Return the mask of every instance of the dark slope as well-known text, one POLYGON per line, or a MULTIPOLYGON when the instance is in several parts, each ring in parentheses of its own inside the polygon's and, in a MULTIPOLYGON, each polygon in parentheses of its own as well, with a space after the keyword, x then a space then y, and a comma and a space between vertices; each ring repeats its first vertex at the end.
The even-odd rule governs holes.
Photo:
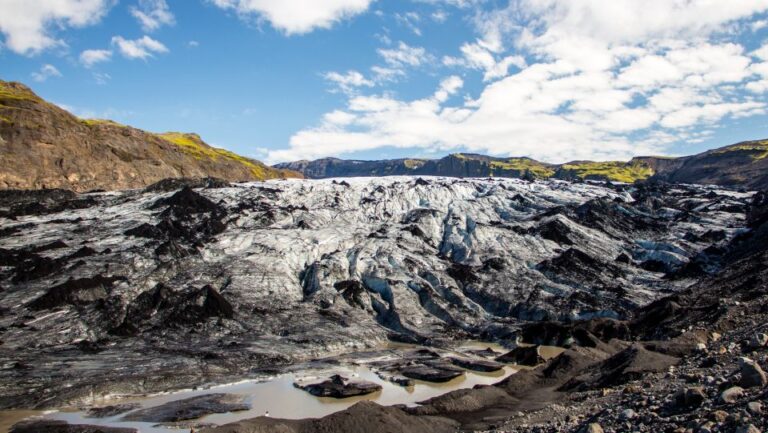
POLYGON ((295 170, 310 178, 351 177, 402 175, 423 175, 457 177, 498 177, 576 180, 605 180, 630 183, 651 178, 676 183, 711 184, 738 188, 759 189, 768 187, 768 139, 740 143, 691 156, 678 158, 650 156, 634 158, 628 162, 614 161, 601 162, 585 161, 576 161, 563 164, 547 164, 528 158, 500 158, 475 154, 452 154, 440 159, 432 160, 409 159, 366 161, 329 158, 313 161, 305 161, 277 164, 275 168, 295 170))

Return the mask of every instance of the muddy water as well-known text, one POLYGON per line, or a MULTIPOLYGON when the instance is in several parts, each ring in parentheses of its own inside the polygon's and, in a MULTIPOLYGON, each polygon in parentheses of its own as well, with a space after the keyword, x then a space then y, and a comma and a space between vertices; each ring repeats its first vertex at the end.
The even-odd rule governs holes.
MULTIPOLYGON (((412 387, 403 387, 381 379, 363 362, 358 365, 335 366, 331 368, 315 369, 280 375, 263 381, 247 381, 210 387, 206 389, 185 391, 140 398, 94 402, 96 406, 136 401, 146 408, 160 405, 168 402, 210 393, 227 393, 243 395, 252 408, 247 411, 206 416, 198 421, 205 423, 222 424, 265 415, 266 413, 275 418, 295 419, 321 417, 347 408, 362 400, 371 400, 383 405, 405 404, 409 405, 459 389, 468 388, 481 384, 491 385, 520 370, 514 366, 507 366, 501 371, 490 373, 482 373, 466 371, 464 375, 445 383, 433 383, 418 381, 412 387), (318 398, 294 387, 294 382, 298 380, 318 381, 337 373, 355 380, 364 380, 382 385, 381 391, 365 396, 344 399, 318 398)), ((150 423, 122 422, 120 416, 102 419, 85 418, 84 413, 77 411, 62 411, 46 415, 45 418, 63 420, 76 424, 90 424, 120 427, 133 427, 144 433, 167 433, 174 430, 154 426, 150 423)), ((460 347, 459 351, 490 348, 503 353, 505 348, 493 344, 472 342, 460 347)), ((27 416, 40 414, 32 413, 14 419, 9 425, 27 416)), ((552 349, 547 355, 557 354, 558 349, 552 349)))
POLYGON ((30 410, 0 410, 0 432, 4 433, 9 432, 13 425, 29 417, 42 416, 47 412, 30 410))

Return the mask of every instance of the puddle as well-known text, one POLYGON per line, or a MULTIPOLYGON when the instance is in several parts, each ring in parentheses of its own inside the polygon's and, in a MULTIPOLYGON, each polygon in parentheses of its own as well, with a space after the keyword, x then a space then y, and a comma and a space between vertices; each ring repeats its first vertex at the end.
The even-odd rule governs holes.
MULTIPOLYGON (((459 389, 470 388, 476 385, 491 385, 520 370, 517 366, 506 366, 500 371, 489 373, 466 371, 464 375, 444 383, 433 383, 416 380, 414 386, 403 387, 379 378, 373 369, 362 365, 345 365, 300 371, 302 373, 286 373, 267 380, 257 381, 253 380, 214 386, 204 389, 183 391, 146 397, 95 402, 98 406, 132 401, 141 403, 144 408, 157 406, 168 402, 211 393, 227 393, 243 395, 251 406, 249 411, 210 415, 195 421, 204 423, 223 424, 264 415, 268 412, 271 417, 288 419, 317 418, 343 410, 362 400, 370 400, 382 405, 406 404, 411 405, 459 389), (364 380, 382 385, 382 390, 368 395, 343 399, 319 398, 294 387, 296 379, 318 381, 336 373, 357 380, 364 380)), ((184 430, 173 430, 163 427, 154 427, 152 423, 124 422, 119 419, 125 415, 101 419, 85 418, 83 411, 60 411, 44 416, 49 419, 65 420, 73 424, 87 424, 118 427, 133 427, 144 433, 165 433, 184 430)), ((507 350, 495 344, 471 342, 458 347, 457 351, 473 350, 490 348, 503 353, 507 350)), ((22 415, 23 411, 13 411, 20 414, 10 425, 27 416, 41 414, 37 413, 22 415)), ((560 349, 552 348, 546 355, 556 355, 560 349)))
POLYGON ((46 412, 42 411, 26 410, 0 410, 0 433, 8 433, 13 425, 27 418, 35 416, 43 416, 46 412))

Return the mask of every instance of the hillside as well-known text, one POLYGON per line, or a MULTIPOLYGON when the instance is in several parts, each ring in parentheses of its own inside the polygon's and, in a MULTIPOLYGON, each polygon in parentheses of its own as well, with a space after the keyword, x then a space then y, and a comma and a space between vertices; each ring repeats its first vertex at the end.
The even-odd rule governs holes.
POLYGON ((0 188, 28 189, 61 188, 82 191, 97 189, 115 190, 143 187, 166 178, 195 177, 215 177, 231 181, 248 181, 301 176, 297 173, 270 167, 262 163, 207 144, 197 135, 177 133, 155 134, 106 120, 89 120, 81 119, 55 105, 44 100, 23 84, 0 81, 0 188))
POLYGON ((696 155, 678 158, 651 156, 634 158, 628 162, 618 161, 597 162, 593 161, 575 161, 562 164, 548 164, 524 157, 502 158, 476 154, 457 153, 433 160, 387 160, 373 161, 343 160, 334 158, 278 164, 275 168, 296 170, 311 178, 323 178, 353 176, 424 175, 458 177, 500 177, 575 180, 606 180, 629 183, 652 178, 678 183, 695 183, 759 189, 768 187, 768 139, 735 144, 696 155))

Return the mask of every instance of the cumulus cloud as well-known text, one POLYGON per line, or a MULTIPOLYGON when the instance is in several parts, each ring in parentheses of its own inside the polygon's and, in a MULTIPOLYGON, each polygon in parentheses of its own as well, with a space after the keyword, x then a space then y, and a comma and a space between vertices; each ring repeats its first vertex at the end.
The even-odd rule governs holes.
POLYGON ((31 73, 31 75, 34 81, 41 82, 47 81, 48 78, 55 77, 61 77, 62 75, 60 71, 57 68, 50 64, 46 64, 41 67, 39 71, 31 73))
POLYGON ((350 93, 355 92, 358 87, 372 87, 376 84, 374 82, 366 78, 359 71, 351 70, 345 73, 333 72, 329 72, 323 75, 326 80, 334 84, 338 90, 340 90, 345 93, 350 93))
POLYGON ((141 38, 133 40, 126 39, 121 36, 116 36, 112 38, 112 44, 115 45, 122 55, 129 59, 145 59, 153 56, 153 53, 166 53, 169 51, 167 47, 158 41, 146 35, 141 38))
POLYGON ((463 55, 461 58, 448 56, 443 58, 443 63, 447 66, 460 66, 483 71, 484 75, 483 80, 488 81, 503 77, 507 75, 510 67, 514 66, 520 69, 526 68, 527 64, 525 58, 520 55, 512 55, 497 59, 493 52, 486 47, 481 41, 473 43, 467 43, 462 45, 460 49, 463 55))
POLYGON ((38 53, 43 50, 53 47, 66 45, 63 41, 55 36, 56 31, 70 27, 84 27, 99 22, 113 4, 112 0, 64 0, 46 1, 24 0, 0 0, 0 31, 5 37, 4 45, 14 52, 26 55, 38 53))
POLYGON ((87 69, 98 63, 106 62, 110 60, 112 55, 112 50, 94 49, 84 50, 80 55, 80 61, 87 69))
POLYGON ((305 34, 317 29, 328 29, 338 22, 360 14, 366 11, 373 0, 325 0, 321 1, 313 0, 208 0, 222 9, 233 10, 243 17, 250 17, 254 16, 267 21, 274 27, 288 34, 305 34))
POLYGON ((175 18, 168 5, 166 0, 139 0, 138 5, 130 7, 130 12, 139 23, 144 31, 151 32, 156 30, 165 25, 173 25, 175 22, 175 18))
MULTIPOLYGON (((475 98, 451 99, 461 86, 457 75, 444 79, 433 93, 405 101, 390 94, 352 95, 346 106, 323 118, 319 125, 299 131, 291 138, 289 148, 269 153, 270 161, 323 157, 386 147, 419 148, 429 151, 465 150, 503 155, 529 156, 554 162, 582 159, 624 159, 638 154, 659 153, 679 141, 697 142, 712 134, 713 128, 725 119, 765 114, 767 103, 753 94, 768 91, 768 47, 748 54, 739 40, 740 32, 751 32, 750 19, 768 10, 765 0, 731 0, 726 7, 712 1, 626 0, 512 0, 507 8, 477 12, 474 20, 479 37, 459 46, 460 56, 446 56, 442 62, 452 67, 480 71, 485 84, 475 98)), ((416 52, 404 42, 394 48, 378 50, 390 69, 425 63, 426 51, 416 52)))
POLYGON ((414 66, 418 66, 427 60, 426 50, 422 47, 413 47, 401 41, 398 44, 396 48, 388 49, 380 49, 377 51, 387 64, 393 67, 414 66))

